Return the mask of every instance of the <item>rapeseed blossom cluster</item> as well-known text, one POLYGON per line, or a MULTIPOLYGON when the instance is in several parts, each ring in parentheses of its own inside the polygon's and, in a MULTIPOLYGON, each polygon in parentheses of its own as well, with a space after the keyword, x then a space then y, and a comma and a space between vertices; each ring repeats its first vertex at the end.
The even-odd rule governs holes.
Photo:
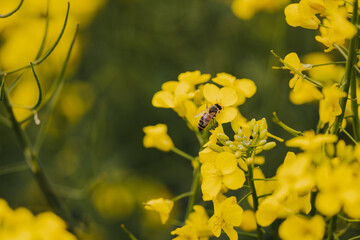
MULTIPOLYGON (((155 107, 171 108, 186 121, 191 130, 195 132, 200 142, 200 149, 197 157, 192 157, 181 152, 172 145, 170 149, 164 150, 164 146, 146 145, 145 139, 151 137, 145 128, 144 145, 166 151, 170 150, 190 160, 194 169, 194 181, 191 192, 178 196, 190 198, 184 226, 175 229, 172 233, 178 235, 175 239, 208 239, 212 236, 219 237, 223 232, 232 240, 239 239, 239 235, 249 235, 260 240, 267 238, 320 240, 325 239, 332 240, 339 239, 350 228, 351 224, 360 222, 360 148, 358 144, 360 140, 359 100, 358 95, 360 91, 357 76, 360 71, 357 63, 358 49, 357 19, 358 15, 358 1, 351 2, 340 0, 301 0, 297 3, 290 4, 284 9, 286 21, 290 26, 311 29, 319 29, 319 34, 314 39, 327 47, 326 51, 307 54, 301 60, 294 51, 281 58, 272 50, 272 54, 285 66, 273 68, 289 70, 293 76, 288 83, 290 88, 290 100, 295 104, 316 103, 318 107, 318 122, 314 130, 300 131, 293 129, 278 119, 276 113, 274 120, 281 128, 295 136, 284 143, 289 149, 281 165, 277 168, 275 176, 268 179, 259 167, 266 161, 260 154, 275 147, 276 143, 268 139, 273 138, 281 142, 283 140, 269 133, 266 119, 248 120, 241 115, 238 106, 255 93, 256 88, 252 81, 247 79, 240 79, 225 73, 220 73, 208 83, 211 76, 197 71, 180 74, 177 81, 164 83, 161 91, 155 94, 152 101, 155 107), (210 126, 202 132, 196 128, 199 117, 193 117, 215 103, 222 108, 212 115, 205 111, 206 116, 211 120, 210 126), (213 203, 208 216, 200 205, 193 205, 197 203, 196 193, 201 190, 201 201, 213 203), (334 62, 328 53, 335 49, 344 57, 344 61, 334 62), (352 134, 347 131, 347 120, 352 126, 352 134), (266 231, 268 227, 272 229, 273 233, 266 231), (247 205, 241 203, 245 200, 249 201, 247 205), (224 126, 229 122, 231 128, 224 126), (346 142, 342 137, 347 137, 346 142)), ((251 18, 264 1, 238 0, 233 4, 244 8, 235 10, 240 18, 251 18)), ((159 136, 153 141, 160 143, 165 139, 173 144, 164 127, 159 136)), ((165 201, 163 206, 154 210, 164 215, 165 201)), ((175 198, 169 202, 175 202, 181 198, 175 198)), ((166 211, 166 220, 171 212, 166 211)), ((277 4, 267 4, 274 8, 277 4)))
POLYGON ((43 240, 59 239, 68 240, 75 240, 76 238, 74 235, 67 231, 65 222, 58 216, 51 212, 44 212, 37 215, 33 215, 28 209, 21 207, 14 210, 9 207, 7 203, 4 199, 0 199, 0 239, 13 239, 30 240, 34 239, 43 240))
POLYGON ((295 27, 300 27, 310 29, 319 29, 320 34, 315 37, 316 40, 329 48, 324 51, 328 52, 331 51, 335 48, 334 44, 341 46, 345 43, 345 40, 351 39, 357 32, 356 28, 352 23, 348 21, 349 12, 348 11, 349 5, 346 1, 326 0, 300 0, 300 2, 289 4, 285 9, 286 20, 289 25, 295 27), (319 16, 323 18, 320 21, 319 16))

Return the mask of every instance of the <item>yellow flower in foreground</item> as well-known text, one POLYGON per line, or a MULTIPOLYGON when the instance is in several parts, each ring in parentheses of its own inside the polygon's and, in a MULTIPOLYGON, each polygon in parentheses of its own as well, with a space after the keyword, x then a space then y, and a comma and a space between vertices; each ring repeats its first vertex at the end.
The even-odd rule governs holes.
POLYGON ((317 29, 321 21, 317 18, 316 14, 320 13, 320 12, 324 11, 324 7, 314 1, 306 0, 302 0, 298 3, 296 3, 288 5, 284 10, 286 18, 286 22, 291 26, 294 27, 298 27, 298 26, 309 29, 317 29))
POLYGON ((341 209, 348 196, 348 194, 353 184, 352 179, 352 170, 350 166, 343 164, 337 166, 333 168, 327 162, 318 167, 316 173, 317 186, 319 190, 316 200, 315 204, 318 211, 327 216, 332 216, 339 212, 341 209))
MULTIPOLYGON (((292 52, 285 56, 284 61, 289 65, 296 70, 301 73, 303 71, 311 69, 311 65, 309 64, 302 64, 298 56, 295 52, 292 52)), ((303 82, 303 78, 297 74, 290 70, 290 73, 294 74, 294 76, 289 82, 289 86, 290 88, 294 88, 294 91, 298 91, 301 87, 303 82)))
POLYGON ((240 226, 239 227, 243 230, 248 232, 252 232, 252 231, 256 230, 257 226, 256 220, 255 217, 255 213, 251 210, 245 210, 243 214, 243 220, 240 226))
POLYGON ((29 239, 46 240, 51 239, 74 240, 76 239, 75 236, 70 233, 66 230, 66 225, 64 221, 58 216, 51 212, 44 212, 34 216, 28 209, 21 207, 13 211, 8 205, 6 201, 0 198, 0 239, 9 240, 7 239, 21 240, 29 239))
POLYGON ((329 52, 335 48, 334 44, 341 46, 344 44, 346 39, 350 39, 356 34, 357 30, 355 26, 347 20, 347 14, 345 10, 339 10, 333 13, 322 21, 324 26, 320 26, 320 31, 321 35, 314 38, 318 41, 324 45, 329 48, 323 51, 329 52))
POLYGON ((317 215, 309 219, 303 216, 297 215, 292 215, 285 220, 279 227, 279 234, 282 240, 288 240, 319 240, 323 239, 324 234, 325 230, 325 222, 321 216, 317 215))
POLYGON ((342 91, 335 84, 330 87, 326 87, 322 90, 324 97, 324 99, 320 100, 319 105, 319 110, 320 120, 323 125, 329 122, 330 124, 334 121, 336 116, 340 115, 342 112, 339 102, 340 98, 346 97, 346 93, 342 91))
POLYGON ((321 134, 315 135, 316 134, 312 131, 306 131, 303 136, 299 136, 291 139, 286 142, 286 146, 291 147, 297 147, 301 149, 306 151, 309 150, 315 150, 320 148, 323 144, 328 143, 333 143, 337 141, 337 137, 336 135, 326 134, 321 134))
POLYGON ((214 199, 218 195, 222 189, 230 189, 234 190, 238 189, 242 187, 245 181, 245 175, 243 171, 239 169, 237 165, 237 161, 235 155, 229 152, 222 152, 217 154, 215 159, 213 161, 207 160, 201 167, 201 172, 203 179, 201 187, 203 194, 203 199, 206 201, 214 199))
POLYGON ((144 140, 143 138, 143 143, 146 148, 149 148, 154 147, 162 151, 170 151, 174 146, 174 145, 171 139, 167 134, 167 126, 164 124, 158 124, 154 126, 147 126, 142 129, 145 133, 144 140))
POLYGON ((174 203, 173 201, 167 199, 159 198, 157 199, 152 199, 145 203, 145 209, 155 211, 159 213, 162 224, 165 224, 167 221, 169 217, 169 215, 173 207, 174 203))
POLYGON ((238 240, 238 235, 236 231, 233 227, 238 226, 242 223, 243 215, 243 210, 237 203, 237 199, 233 196, 220 201, 214 198, 214 214, 209 220, 209 226, 214 235, 218 238, 221 234, 221 229, 225 232, 231 240, 238 240))
POLYGON ((185 222, 185 223, 184 227, 178 228, 171 232, 172 235, 178 235, 177 237, 172 240, 208 240, 210 236, 212 236, 213 235, 209 228, 208 223, 209 218, 203 206, 198 205, 194 205, 193 210, 194 208, 194 211, 190 213, 188 218, 185 222))

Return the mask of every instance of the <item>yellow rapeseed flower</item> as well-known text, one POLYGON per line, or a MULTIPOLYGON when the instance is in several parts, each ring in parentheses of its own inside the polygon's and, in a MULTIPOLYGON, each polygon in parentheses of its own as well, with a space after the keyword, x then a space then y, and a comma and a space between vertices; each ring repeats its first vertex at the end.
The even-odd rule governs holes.
POLYGON ((143 128, 145 135, 143 139, 143 143, 146 148, 149 148, 154 147, 162 151, 170 151, 174 146, 174 145, 171 139, 167 134, 167 126, 164 124, 158 124, 154 126, 147 126, 143 128))
POLYGON ((217 154, 215 159, 212 161, 209 159, 205 161, 201 167, 201 172, 203 179, 201 187, 203 194, 203 199, 206 201, 214 199, 221 191, 223 189, 230 189, 234 190, 238 189, 242 187, 245 181, 245 175, 243 171, 239 169, 237 165, 237 161, 235 155, 229 152, 222 152, 217 154))
POLYGON ((298 3, 294 3, 287 6, 284 11, 286 17, 286 21, 289 25, 293 27, 297 27, 299 26, 303 28, 312 29, 317 29, 320 23, 320 21, 316 15, 317 14, 325 10, 323 9, 325 8, 321 8, 321 4, 315 3, 317 1, 309 0, 302 0, 298 3))
POLYGON ((279 236, 284 240, 319 240, 323 239, 325 231, 325 222, 323 218, 319 215, 314 216, 310 219, 300 215, 292 215, 285 220, 279 227, 279 236))
POLYGON ((12 210, 4 199, 0 199, 0 239, 9 240, 7 239, 22 240, 34 239, 41 240, 57 239, 68 240, 76 240, 75 236, 67 231, 65 222, 58 216, 51 212, 44 212, 39 214, 35 216, 27 209, 22 207, 12 210))
POLYGON ((334 121, 336 116, 340 115, 342 112, 339 102, 339 100, 347 95, 346 93, 342 91, 335 84, 330 87, 324 87, 322 91, 324 96, 324 97, 319 103, 319 114, 322 125, 329 122, 330 124, 334 121))
POLYGON ((206 84, 204 87, 203 92, 205 99, 212 105, 217 103, 218 104, 223 108, 220 112, 216 117, 216 121, 220 123, 224 123, 231 122, 236 117, 237 113, 236 105, 238 98, 237 93, 235 89, 231 87, 226 87, 218 88, 216 85, 212 84, 206 84))
MULTIPOLYGON (((309 64, 302 64, 298 56, 295 52, 291 52, 285 56, 284 61, 285 62, 289 65, 296 70, 301 73, 303 71, 311 69, 311 65, 309 64)), ((297 74, 290 70, 290 73, 294 74, 294 76, 289 82, 289 87, 294 89, 294 91, 298 91, 301 87, 303 82, 303 77, 297 74)))
POLYGON ((155 211, 159 213, 162 224, 165 224, 167 221, 169 217, 169 215, 173 207, 174 203, 173 201, 167 199, 159 198, 158 199, 154 199, 147 201, 149 202, 144 203, 145 205, 145 209, 155 211))
POLYGON ((325 46, 329 48, 324 50, 325 52, 329 52, 335 48, 334 43, 341 47, 345 42, 345 40, 349 40, 356 34, 357 30, 355 26, 347 20, 347 12, 343 9, 338 9, 338 11, 332 11, 331 15, 327 16, 327 18, 323 20, 323 26, 320 27, 320 34, 314 38, 319 42, 325 45, 325 46))
POLYGON ((299 136, 291 139, 286 142, 286 146, 291 147, 297 147, 305 151, 313 150, 317 150, 318 149, 324 144, 329 143, 333 143, 337 141, 337 137, 336 135, 326 134, 322 134, 314 135, 316 134, 312 131, 307 131, 306 133, 305 131, 303 136, 299 136))
POLYGON ((209 218, 203 206, 198 205, 194 205, 194 208, 193 206, 194 211, 190 213, 188 219, 186 219, 185 224, 183 227, 175 229, 175 230, 170 233, 173 235, 178 235, 177 237, 172 240, 207 240, 213 235, 208 225, 209 218))
POLYGON ((273 12, 279 9, 284 5, 290 1, 286 0, 234 0, 232 3, 232 9, 234 13, 238 18, 246 20, 252 18, 256 13, 260 11, 273 12))
POLYGON ((236 231, 233 227, 241 224, 243 216, 243 210, 237 203, 236 197, 232 196, 221 201, 214 199, 214 214, 209 220, 209 226, 214 235, 218 238, 221 234, 222 229, 228 236, 230 240, 238 240, 238 235, 236 231))

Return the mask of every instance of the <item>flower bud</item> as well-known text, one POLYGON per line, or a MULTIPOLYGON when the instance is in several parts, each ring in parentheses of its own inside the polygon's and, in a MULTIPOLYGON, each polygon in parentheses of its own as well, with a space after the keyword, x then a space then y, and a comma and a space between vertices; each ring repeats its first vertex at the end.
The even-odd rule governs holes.
POLYGON ((249 125, 250 129, 253 129, 255 125, 256 121, 254 117, 250 122, 249 125))
POLYGON ((267 140, 263 139, 259 141, 258 144, 260 146, 264 145, 265 143, 266 145, 267 140))
POLYGON ((265 129, 267 129, 267 123, 265 118, 262 118, 260 121, 260 129, 259 130, 260 132, 264 130, 265 129))
POLYGON ((233 145, 235 143, 232 141, 226 141, 225 144, 228 145, 233 145))
POLYGON ((265 144, 263 148, 263 150, 270 150, 276 146, 276 142, 269 142, 265 144))
POLYGON ((260 134, 259 138, 262 139, 264 139, 267 135, 267 129, 263 129, 260 133, 260 134))
POLYGON ((243 136, 243 132, 242 128, 239 128, 238 130, 238 134, 241 138, 243 136))
POLYGON ((229 148, 233 151, 237 151, 237 147, 236 146, 232 144, 232 145, 229 146, 229 148))
POLYGON ((221 140, 228 141, 229 139, 229 137, 225 134, 220 132, 220 133, 217 134, 217 138, 221 140))
POLYGON ((213 144, 209 144, 208 147, 212 150, 219 153, 223 151, 222 147, 218 146, 220 145, 213 144))
POLYGON ((236 157, 239 158, 241 157, 241 152, 240 151, 236 151, 235 154, 236 157))

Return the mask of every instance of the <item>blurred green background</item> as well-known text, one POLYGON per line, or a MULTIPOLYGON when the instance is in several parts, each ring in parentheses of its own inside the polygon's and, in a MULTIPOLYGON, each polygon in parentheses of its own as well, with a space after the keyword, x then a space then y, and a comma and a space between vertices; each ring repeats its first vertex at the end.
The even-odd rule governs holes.
MULTIPOLYGON (((46 174, 64 203, 69 207, 75 218, 80 219, 88 226, 89 235, 84 239, 127 239, 119 224, 124 224, 138 239, 170 239, 170 231, 174 229, 171 223, 173 219, 182 220, 187 200, 177 202, 169 224, 162 226, 156 213, 144 212, 142 203, 152 198, 163 197, 172 197, 190 190, 192 177, 192 168, 189 162, 172 153, 166 153, 153 149, 145 149, 142 144, 143 126, 167 123, 168 132, 177 147, 195 156, 199 147, 195 136, 173 110, 153 108, 151 104, 152 95, 160 89, 163 82, 176 79, 181 72, 199 70, 203 73, 210 73, 213 77, 220 72, 227 72, 239 78, 251 78, 257 85, 257 94, 240 107, 241 114, 248 119, 265 117, 268 121, 270 132, 285 139, 292 137, 271 122, 272 112, 277 112, 281 120, 298 130, 314 129, 318 115, 316 105, 297 106, 290 103, 288 98, 290 73, 270 68, 274 65, 281 66, 270 53, 271 48, 282 57, 293 50, 300 55, 314 51, 322 51, 322 47, 314 39, 315 32, 287 26, 282 9, 273 14, 259 13, 249 21, 240 20, 232 14, 229 1, 213 0, 151 0, 109 0, 98 12, 92 22, 81 30, 81 36, 83 52, 76 71, 67 77, 63 92, 52 118, 39 157, 46 174), (77 100, 84 109, 73 118, 63 112, 76 105, 77 100), (70 92, 80 99, 69 96, 70 92)), ((46 202, 30 171, 24 170, 0 175, 0 197, 5 198, 13 208, 25 206, 35 212, 48 210, 46 202)), ((2 166, 24 162, 23 157, 12 129, 0 124, 0 157, 2 166)), ((283 143, 278 143, 277 148, 267 153, 263 170, 268 177, 272 177, 287 152, 283 143)), ((31 124, 26 128, 30 136, 36 136, 38 126, 31 124)))

